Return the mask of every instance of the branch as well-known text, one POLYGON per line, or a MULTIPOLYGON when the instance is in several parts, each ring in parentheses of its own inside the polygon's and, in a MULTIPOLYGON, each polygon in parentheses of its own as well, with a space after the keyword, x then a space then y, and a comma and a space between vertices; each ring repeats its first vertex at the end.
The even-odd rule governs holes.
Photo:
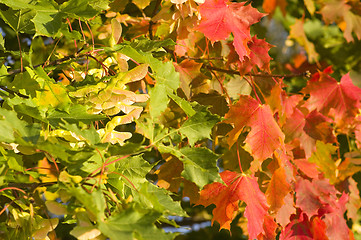
POLYGON ((0 89, 11 94, 15 95, 15 94, 19 96, 20 97, 28 99, 29 97, 29 96, 19 93, 9 89, 5 86, 0 85, 0 89))
POLYGON ((53 185, 59 182, 46 182, 44 183, 9 183, 8 185, 11 189, 11 187, 20 188, 30 188, 31 192, 32 191, 38 187, 48 186, 53 185))
MULTIPOLYGON (((71 59, 75 59, 84 57, 88 56, 91 57, 99 62, 96 58, 89 53, 86 53, 78 55, 78 53, 82 51, 83 49, 84 48, 80 48, 76 53, 69 56, 64 57, 47 63, 47 61, 43 63, 39 64, 33 66, 34 69, 38 67, 45 66, 52 66, 60 64, 66 61, 71 59)), ((23 98, 29 98, 29 96, 19 93, 7 88, 6 86, 0 85, 0 90, 2 90, 11 94, 15 95, 15 94, 23 98)), ((22 67, 19 69, 10 70, 7 75, 1 75, 0 77, 2 77, 14 75, 19 73, 24 72, 24 68, 22 67)))
MULTIPOLYGON (((77 53, 69 56, 52 61, 47 64, 45 63, 38 64, 33 66, 33 68, 36 68, 44 65, 48 66, 52 66, 60 64, 68 60, 72 59, 79 58, 87 56, 89 56, 89 53, 88 53, 77 55, 77 53)), ((25 72, 21 69, 16 69, 8 72, 8 75, 12 75, 17 74, 23 72, 25 72)))
MULTIPOLYGON (((308 71, 305 72, 293 74, 267 74, 262 73, 258 74, 250 73, 245 74, 245 75, 259 77, 267 77, 271 78, 274 77, 283 78, 302 77, 309 78, 311 77, 311 73, 308 71)), ((224 69, 219 68, 204 64, 203 66, 208 69, 211 70, 218 71, 216 72, 221 72, 234 75, 241 75, 239 71, 224 69)))

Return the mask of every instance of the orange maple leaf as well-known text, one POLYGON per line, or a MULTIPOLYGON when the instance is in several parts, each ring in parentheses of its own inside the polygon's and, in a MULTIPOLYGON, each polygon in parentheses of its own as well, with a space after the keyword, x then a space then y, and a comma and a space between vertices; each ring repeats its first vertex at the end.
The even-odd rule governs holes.
POLYGON ((283 144, 285 136, 273 117, 272 111, 268 105, 262 105, 250 96, 242 95, 237 103, 231 107, 229 111, 225 116, 225 123, 234 123, 234 129, 229 134, 228 142, 231 147, 236 142, 244 127, 247 126, 251 127, 251 130, 248 134, 245 143, 249 145, 252 155, 259 160, 264 160, 272 156, 273 152, 283 144))
POLYGON ((200 199, 197 204, 207 206, 213 204, 217 205, 213 212, 212 224, 215 220, 220 224, 221 228, 230 229, 230 224, 233 219, 235 213, 239 208, 239 201, 244 201, 247 205, 244 216, 248 219, 248 231, 251 239, 257 238, 257 237, 263 230, 264 217, 267 215, 268 207, 265 195, 260 190, 256 178, 252 176, 247 176, 235 172, 225 171, 219 174, 226 185, 224 185, 218 182, 206 185, 200 194, 200 199))

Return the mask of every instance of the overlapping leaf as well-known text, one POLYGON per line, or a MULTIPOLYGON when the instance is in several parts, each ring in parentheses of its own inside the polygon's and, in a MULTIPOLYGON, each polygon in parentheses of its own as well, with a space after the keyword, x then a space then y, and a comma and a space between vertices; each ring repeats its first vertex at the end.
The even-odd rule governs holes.
POLYGON ((219 121, 219 117, 210 113, 205 107, 197 107, 197 112, 186 121, 184 123, 179 130, 180 132, 186 136, 187 136, 190 145, 193 146, 197 141, 202 140, 208 138, 210 138, 211 131, 214 125, 219 121))
POLYGON ((243 60, 245 56, 249 56, 250 50, 247 44, 251 39, 250 30, 250 26, 260 20, 264 15, 250 5, 245 6, 245 2, 239 3, 231 3, 226 0, 206 0, 200 7, 200 13, 202 17, 201 22, 197 29, 202 32, 212 41, 225 40, 230 34, 232 31, 234 38, 233 43, 241 61, 243 60))
POLYGON ((239 201, 244 201, 247 205, 245 212, 245 216, 248 220, 248 230, 250 238, 254 239, 262 232, 263 228, 264 217, 266 216, 268 208, 265 196, 259 189, 256 177, 241 175, 237 173, 228 171, 225 171, 219 174, 226 185, 216 182, 205 186, 201 192, 201 196, 198 204, 206 206, 213 204, 217 205, 213 212, 213 217, 212 221, 216 221, 220 223, 221 228, 230 229, 230 224, 233 219, 235 213, 239 208, 239 201))
POLYGON ((329 75, 330 71, 329 69, 316 74, 303 91, 311 95, 306 104, 310 111, 311 111, 316 109, 324 115, 333 117, 338 125, 352 121, 358 112, 360 107, 361 95, 361 89, 357 87, 353 84, 349 74, 344 75, 339 83, 329 75))
POLYGON ((201 188, 205 185, 218 180, 219 178, 218 169, 216 163, 218 156, 207 148, 190 148, 186 147, 179 150, 173 147, 159 146, 159 151, 163 153, 171 153, 184 163, 184 170, 181 175, 186 179, 194 182, 197 186, 201 188))
POLYGON ((255 158, 262 161, 272 156, 273 151, 282 146, 285 137, 274 118, 271 110, 268 105, 262 105, 254 99, 249 96, 241 96, 239 101, 231 107, 225 118, 226 118, 225 122, 234 124, 234 129, 228 133, 229 137, 228 142, 231 147, 234 144, 246 125, 252 128, 250 132, 249 132, 245 141, 249 147, 250 151, 255 158))

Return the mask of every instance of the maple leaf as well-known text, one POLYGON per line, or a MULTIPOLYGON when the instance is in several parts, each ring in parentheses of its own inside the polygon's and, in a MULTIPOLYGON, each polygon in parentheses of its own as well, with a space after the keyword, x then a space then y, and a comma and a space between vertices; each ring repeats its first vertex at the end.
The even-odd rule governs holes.
POLYGON ((297 139, 300 141, 300 145, 303 149, 307 158, 311 157, 312 153, 315 151, 316 145, 316 141, 320 140, 326 143, 333 143, 337 140, 334 135, 333 130, 330 124, 332 120, 326 117, 317 111, 315 110, 305 116, 303 112, 299 108, 295 107, 293 109, 293 113, 286 118, 285 123, 282 128, 285 134, 286 138, 285 142, 287 143, 293 140, 297 139))
POLYGON ((272 211, 276 211, 281 208, 284 203, 284 198, 291 190, 290 184, 286 181, 286 173, 284 168, 283 167, 279 167, 273 174, 270 182, 269 185, 265 194, 267 198, 267 202, 269 203, 271 212, 272 211))
POLYGON ((310 111, 317 109, 318 111, 326 116, 334 117, 337 125, 341 125, 350 121, 353 121, 358 112, 361 105, 360 103, 361 99, 361 89, 354 85, 348 73, 342 77, 339 84, 335 79, 328 75, 329 69, 314 75, 311 81, 309 81, 307 86, 302 91, 311 95, 310 96, 305 105, 310 111))
POLYGON ((311 223, 312 225, 311 230, 313 237, 313 239, 320 240, 329 240, 329 239, 326 234, 326 226, 325 222, 318 217, 314 217, 316 218, 313 218, 311 223))
POLYGON ((303 128, 304 130, 305 122, 305 117, 301 110, 297 108, 294 108, 292 114, 288 116, 282 128, 284 133, 285 133, 285 141, 288 142, 296 138, 300 138, 304 133, 303 128))
POLYGON ((279 6, 284 16, 286 15, 286 11, 287 1, 285 0, 264 0, 262 6, 265 12, 273 14, 277 6, 279 6))
POLYGON ((296 217, 284 228, 280 235, 280 240, 313 240, 313 238, 311 230, 311 224, 308 220, 307 216, 303 213, 301 213, 298 218, 296 217))
POLYGON ((344 193, 340 198, 333 202, 333 204, 329 206, 327 210, 331 212, 326 214, 325 213, 324 219, 323 219, 326 224, 327 227, 326 232, 327 235, 329 240, 348 240, 349 238, 349 230, 347 226, 346 222, 344 218, 344 214, 346 210, 346 204, 348 201, 348 195, 344 193))
POLYGON ((171 155, 161 167, 157 170, 155 172, 158 178, 157 185, 177 194, 182 183, 183 185, 183 197, 189 197, 191 204, 196 203, 199 198, 199 189, 196 184, 185 179, 181 175, 181 173, 184 169, 182 161, 171 155))
POLYGON ((200 199, 197 204, 207 206, 213 204, 217 205, 213 212, 213 217, 212 222, 216 221, 220 224, 221 228, 230 229, 230 224, 233 219, 234 213, 239 209, 238 205, 239 201, 244 201, 247 205, 245 212, 245 216, 248 220, 248 230, 250 238, 253 239, 257 237, 263 230, 263 226, 264 218, 267 214, 268 207, 266 201, 265 195, 260 190, 256 178, 252 176, 247 176, 237 173, 229 171, 225 171, 219 174, 226 185, 216 182, 205 186, 200 195, 200 199))
POLYGON ((52 163, 51 165, 45 156, 43 159, 38 161, 38 169, 39 174, 45 175, 40 177, 40 178, 42 181, 43 182, 52 182, 57 181, 58 178, 57 177, 58 173, 56 168, 52 163))
POLYGON ((158 178, 157 184, 158 186, 166 189, 172 192, 176 192, 177 193, 180 186, 182 180, 181 173, 184 169, 183 167, 183 163, 175 157, 171 155, 166 161, 155 173, 157 174, 158 178))
POLYGON ((293 198, 294 198, 292 194, 290 193, 285 196, 283 200, 284 200, 284 204, 282 206, 278 211, 276 215, 276 221, 284 228, 290 221, 290 217, 294 214, 296 213, 296 209, 294 206, 294 202, 293 198))
POLYGON ((191 90, 192 92, 191 85, 192 81, 201 74, 200 70, 202 66, 202 63, 196 63, 195 61, 186 59, 179 64, 177 63, 173 63, 174 66, 176 71, 180 73, 180 86, 188 98, 191 96, 191 90))
POLYGON ((269 67, 270 60, 273 59, 269 56, 268 52, 272 46, 264 40, 263 39, 259 39, 258 40, 256 36, 253 36, 251 41, 248 42, 248 46, 250 50, 250 53, 248 57, 245 57, 244 61, 240 63, 240 67, 239 67, 241 75, 250 72, 256 65, 261 70, 268 72, 270 71, 269 67))
POLYGON ((311 178, 318 178, 319 173, 320 173, 317 168, 317 165, 314 163, 309 162, 307 159, 294 159, 293 162, 297 167, 300 170, 306 175, 311 178))
MULTIPOLYGON (((293 114, 297 115, 296 111, 300 111, 297 107, 303 96, 301 95, 294 95, 288 96, 288 95, 284 89, 283 89, 285 86, 282 80, 279 80, 279 82, 273 86, 271 90, 270 95, 266 97, 265 101, 271 108, 273 112, 278 114, 278 122, 280 126, 284 126, 286 119, 292 119, 291 124, 297 123, 297 121, 294 121, 296 116, 292 116, 293 114)), ((301 119, 304 120, 304 117, 302 113, 300 114, 302 115, 301 119)), ((286 133, 286 142, 287 140, 287 135, 286 133)))
POLYGON ((232 31, 234 37, 234 41, 233 43, 241 61, 243 62, 244 56, 249 56, 250 50, 247 44, 251 40, 250 29, 251 25, 260 21, 260 20, 265 14, 261 13, 250 5, 245 6, 245 3, 230 3, 226 0, 206 0, 200 7, 199 9, 202 19, 198 28, 206 37, 213 41, 225 40, 232 31))
POLYGON ((349 196, 349 200, 347 204, 346 203, 347 213, 348 218, 352 219, 354 222, 358 220, 358 215, 357 213, 358 211, 361 207, 361 203, 360 194, 359 190, 357 186, 357 182, 352 178, 348 178, 348 182, 349 186, 348 185, 349 196))
POLYGON ((326 117, 315 110, 314 110, 306 116, 305 123, 303 130, 311 137, 317 140, 320 140, 327 143, 332 143, 336 142, 336 138, 333 133, 333 129, 330 126, 330 124, 331 120, 326 117))
POLYGON ((271 240, 276 239, 276 230, 278 226, 276 222, 274 220, 272 216, 266 215, 264 219, 264 223, 263 226, 264 230, 264 234, 258 236, 257 240, 271 240))
POLYGON ((313 179, 312 182, 301 178, 299 178, 296 183, 296 205, 310 218, 313 216, 317 216, 323 219, 327 227, 326 234, 329 239, 348 239, 348 229, 344 215, 346 208, 346 204, 348 201, 348 195, 344 193, 339 199, 337 196, 338 192, 333 185, 329 184, 328 180, 324 179, 321 180, 317 179, 313 179))
POLYGON ((337 147, 334 146, 330 144, 326 144, 320 141, 316 141, 316 151, 312 153, 312 155, 308 160, 312 163, 316 163, 320 171, 324 173, 325 177, 329 179, 331 184, 335 183, 335 182, 339 181, 337 177, 336 176, 336 171, 337 167, 335 162, 332 157, 332 154, 336 153, 337 147))
POLYGON ((254 99, 249 96, 242 95, 237 103, 231 107, 229 111, 225 116, 225 123, 234 123, 234 128, 229 134, 228 142, 231 147, 237 140, 242 131, 245 126, 250 126, 251 130, 247 136, 245 142, 248 146, 245 148, 250 147, 250 151, 255 158, 259 160, 264 160, 267 158, 272 156, 273 151, 280 147, 283 143, 285 137, 274 118, 271 110, 268 105, 261 105, 254 99))
POLYGON ((279 239, 282 240, 327 240, 329 239, 326 233, 326 223, 318 217, 315 217, 309 220, 304 213, 300 212, 298 218, 296 215, 289 224, 282 231, 279 239))
POLYGON ((352 37, 352 32, 354 32, 359 40, 361 39, 361 17, 353 12, 354 9, 348 4, 347 5, 348 1, 330 0, 331 1, 326 1, 320 11, 324 20, 328 24, 334 22, 338 23, 339 27, 344 31, 344 36, 348 43, 354 41, 353 35, 352 37))

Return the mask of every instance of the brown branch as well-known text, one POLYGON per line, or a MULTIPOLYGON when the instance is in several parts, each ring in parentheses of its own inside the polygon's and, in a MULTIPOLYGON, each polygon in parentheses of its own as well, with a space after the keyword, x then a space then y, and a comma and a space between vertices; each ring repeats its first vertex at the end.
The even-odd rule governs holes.
POLYGON ((8 185, 9 187, 24 188, 29 188, 31 192, 32 191, 34 190, 38 187, 50 186, 55 184, 59 182, 53 182, 37 183, 9 183, 8 185))
POLYGON ((0 89, 11 94, 15 95, 15 94, 19 96, 20 97, 28 99, 29 97, 29 96, 19 93, 9 89, 5 86, 0 85, 0 89))
MULTIPOLYGON (((257 77, 265 77, 272 78, 274 77, 283 78, 302 77, 309 78, 311 74, 309 73, 311 72, 307 71, 305 72, 293 74, 271 74, 263 73, 257 74, 251 73, 243 74, 245 75, 257 77)), ((204 64, 203 66, 208 69, 211 70, 218 71, 216 72, 221 72, 233 75, 241 75, 239 71, 226 69, 219 68, 204 64)))
MULTIPOLYGON (((77 58, 81 58, 89 55, 89 53, 88 53, 77 55, 77 53, 52 61, 45 65, 48 66, 52 66, 60 64, 68 60, 77 58)), ((21 69, 15 69, 10 71, 9 71, 7 76, 9 76, 23 72, 25 71, 21 69)), ((33 66, 33 68, 36 68, 44 65, 47 62, 39 64, 33 66)), ((5 76, 4 74, 3 76, 5 76)))
MULTIPOLYGON (((80 58, 91 55, 88 53, 86 53, 78 55, 78 53, 82 51, 83 49, 84 48, 80 48, 76 53, 66 57, 49 62, 47 61, 43 63, 39 64, 33 66, 33 68, 36 68, 44 66, 52 66, 57 65, 69 60, 79 58, 80 58)), ((15 94, 23 98, 29 98, 29 96, 16 92, 10 89, 9 89, 5 86, 0 85, 0 89, 11 94, 15 95, 15 94)), ((14 75, 19 73, 24 72, 24 68, 22 67, 19 69, 10 70, 7 75, 1 75, 0 77, 2 77, 14 75)))

